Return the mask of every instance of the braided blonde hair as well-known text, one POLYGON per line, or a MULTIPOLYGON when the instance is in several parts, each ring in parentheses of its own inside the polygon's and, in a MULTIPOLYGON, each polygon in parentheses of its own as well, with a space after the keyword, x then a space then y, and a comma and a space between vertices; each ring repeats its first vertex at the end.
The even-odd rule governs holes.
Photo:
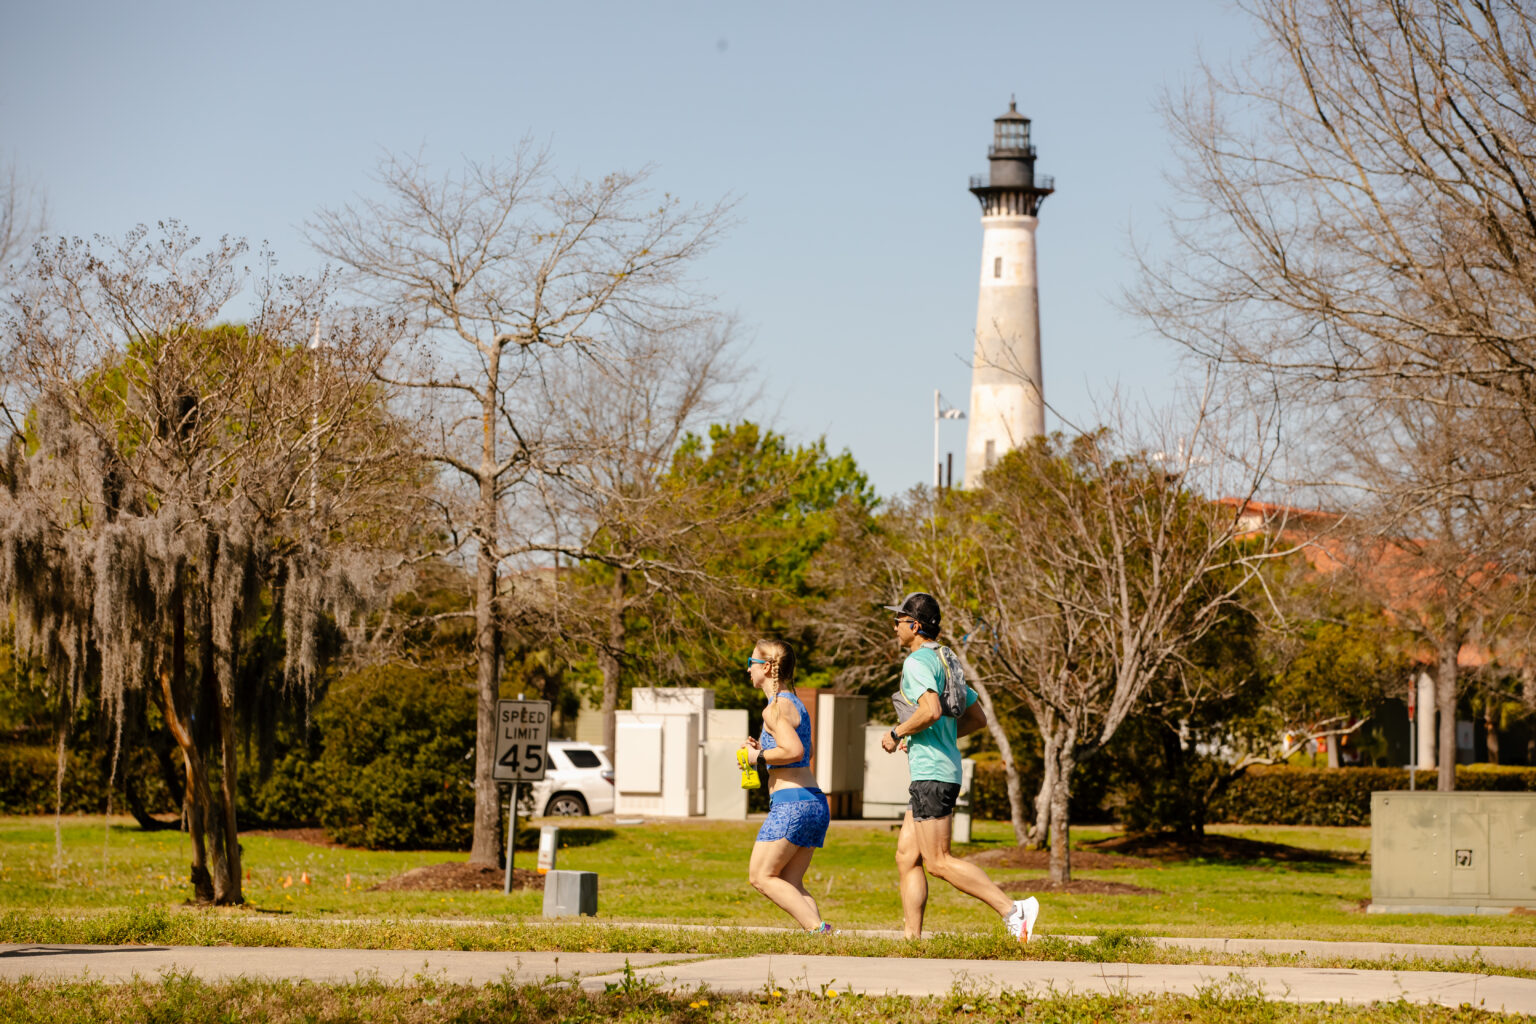
POLYGON ((784 641, 775 639, 762 639, 756 643, 755 648, 768 663, 767 667, 775 688, 775 693, 794 689, 795 655, 793 648, 784 641))

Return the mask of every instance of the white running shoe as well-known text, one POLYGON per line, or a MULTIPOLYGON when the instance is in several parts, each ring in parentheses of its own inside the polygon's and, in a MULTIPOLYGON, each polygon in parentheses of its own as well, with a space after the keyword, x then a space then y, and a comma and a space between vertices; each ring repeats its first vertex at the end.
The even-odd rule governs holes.
POLYGON ((1039 913, 1039 902, 1034 896, 1014 902, 1013 908, 1004 919, 1005 927, 1010 935, 1022 943, 1027 943, 1033 937, 1035 924, 1039 913))

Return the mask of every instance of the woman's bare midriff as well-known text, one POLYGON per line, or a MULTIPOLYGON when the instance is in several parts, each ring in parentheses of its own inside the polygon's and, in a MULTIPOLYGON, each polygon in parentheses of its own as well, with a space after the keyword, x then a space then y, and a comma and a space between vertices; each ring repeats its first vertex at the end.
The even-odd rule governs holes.
POLYGON ((814 774, 808 766, 784 767, 776 767, 769 765, 769 793, 781 788, 818 788, 814 774))

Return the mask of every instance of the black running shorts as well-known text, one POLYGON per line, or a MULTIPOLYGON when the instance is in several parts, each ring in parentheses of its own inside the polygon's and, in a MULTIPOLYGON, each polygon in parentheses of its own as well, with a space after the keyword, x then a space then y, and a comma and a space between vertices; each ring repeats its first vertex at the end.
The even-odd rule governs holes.
POLYGON ((959 783, 950 783, 927 780, 913 780, 909 787, 910 807, 914 821, 921 821, 946 818, 952 815, 961 788, 959 783))

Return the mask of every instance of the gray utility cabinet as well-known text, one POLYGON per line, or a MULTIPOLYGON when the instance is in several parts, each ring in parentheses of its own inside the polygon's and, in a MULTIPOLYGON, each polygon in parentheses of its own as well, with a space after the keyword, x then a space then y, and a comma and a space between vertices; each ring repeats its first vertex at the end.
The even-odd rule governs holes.
POLYGON ((1388 791, 1372 793, 1371 820, 1372 897, 1369 911, 1377 913, 1504 914, 1517 907, 1536 908, 1536 793, 1480 792, 1416 792, 1388 791))

